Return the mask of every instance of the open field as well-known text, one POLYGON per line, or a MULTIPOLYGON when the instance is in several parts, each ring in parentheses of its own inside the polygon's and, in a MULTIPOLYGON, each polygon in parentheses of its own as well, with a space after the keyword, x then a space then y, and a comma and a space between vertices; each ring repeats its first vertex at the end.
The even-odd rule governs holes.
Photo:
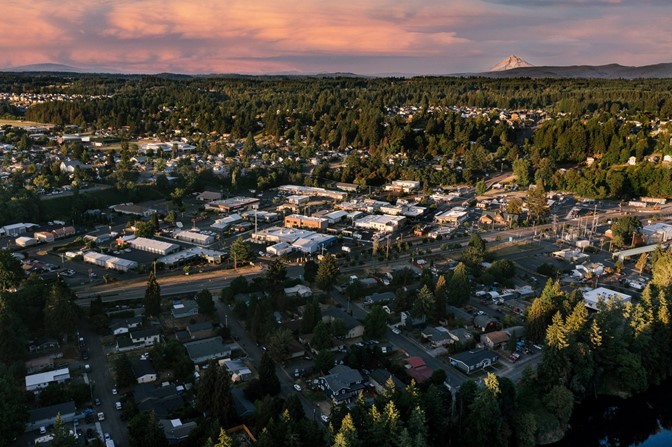
POLYGON ((0 119, 0 127, 7 125, 16 126, 14 127, 25 126, 32 126, 37 127, 41 126, 46 127, 51 127, 54 125, 52 124, 35 122, 33 121, 18 120, 10 119, 0 119))

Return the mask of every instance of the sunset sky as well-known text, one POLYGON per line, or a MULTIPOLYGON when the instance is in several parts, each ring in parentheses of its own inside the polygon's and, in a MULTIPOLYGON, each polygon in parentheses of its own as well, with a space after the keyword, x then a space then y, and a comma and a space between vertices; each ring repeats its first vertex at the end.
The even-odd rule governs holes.
POLYGON ((641 65, 672 61, 672 0, 244 0, 2 0, 0 29, 0 68, 50 62, 85 68, 102 68, 129 73, 207 73, 352 72, 362 74, 404 73, 409 74, 440 74, 484 71, 509 54, 515 54, 535 65, 562 65, 619 63, 625 65, 641 65))

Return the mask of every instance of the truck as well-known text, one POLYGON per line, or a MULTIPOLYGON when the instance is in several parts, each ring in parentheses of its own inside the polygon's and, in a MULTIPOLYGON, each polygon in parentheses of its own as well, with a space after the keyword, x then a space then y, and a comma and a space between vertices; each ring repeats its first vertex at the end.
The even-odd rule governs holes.
POLYGON ((108 439, 105 441, 106 447, 115 447, 114 441, 112 439, 108 439))

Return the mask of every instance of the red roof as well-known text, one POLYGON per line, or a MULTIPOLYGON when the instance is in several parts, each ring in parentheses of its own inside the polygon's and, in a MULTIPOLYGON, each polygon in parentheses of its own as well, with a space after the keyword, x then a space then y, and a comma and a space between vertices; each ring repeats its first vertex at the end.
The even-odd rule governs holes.
POLYGON ((426 364, 424 360, 420 357, 414 356, 416 357, 411 357, 407 359, 407 364, 409 364, 413 369, 425 366, 426 364))

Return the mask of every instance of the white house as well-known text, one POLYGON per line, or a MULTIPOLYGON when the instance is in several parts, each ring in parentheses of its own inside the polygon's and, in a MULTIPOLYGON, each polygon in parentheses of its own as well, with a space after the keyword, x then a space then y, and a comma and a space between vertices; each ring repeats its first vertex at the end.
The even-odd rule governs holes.
POLYGON ((610 303, 614 302, 627 303, 632 301, 632 297, 628 295, 609 289, 601 287, 583 292, 583 300, 586 307, 595 310, 599 310, 599 303, 610 303))
POLYGON ((26 391, 35 391, 46 387, 51 383, 62 383, 70 379, 70 372, 68 367, 56 370, 26 376, 25 381, 26 391))

